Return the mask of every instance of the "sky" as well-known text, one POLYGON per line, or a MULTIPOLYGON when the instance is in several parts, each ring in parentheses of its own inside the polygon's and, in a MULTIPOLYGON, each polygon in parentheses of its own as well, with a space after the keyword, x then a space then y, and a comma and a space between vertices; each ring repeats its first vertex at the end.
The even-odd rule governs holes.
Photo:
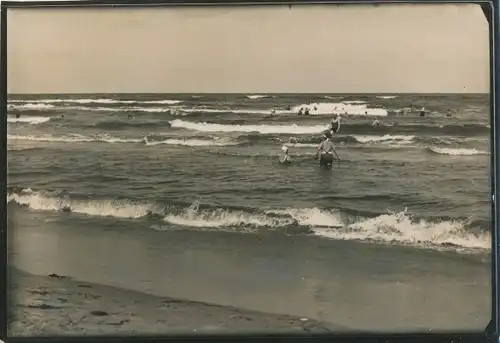
POLYGON ((480 7, 472 4, 441 4, 437 5, 403 4, 334 6, 330 5, 259 6, 251 7, 103 8, 49 8, 9 9, 7 21, 8 49, 8 93, 321 93, 489 93, 489 47, 488 24, 480 7))

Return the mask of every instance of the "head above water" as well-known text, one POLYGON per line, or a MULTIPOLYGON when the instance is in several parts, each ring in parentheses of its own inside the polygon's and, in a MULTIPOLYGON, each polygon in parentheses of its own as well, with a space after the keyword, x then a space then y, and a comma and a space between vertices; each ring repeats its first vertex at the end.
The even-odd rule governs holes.
POLYGON ((286 154, 288 151, 288 147, 285 145, 283 145, 282 148, 282 152, 286 154))
POLYGON ((324 137, 330 139, 332 136, 331 130, 330 132, 329 130, 324 133, 324 137))

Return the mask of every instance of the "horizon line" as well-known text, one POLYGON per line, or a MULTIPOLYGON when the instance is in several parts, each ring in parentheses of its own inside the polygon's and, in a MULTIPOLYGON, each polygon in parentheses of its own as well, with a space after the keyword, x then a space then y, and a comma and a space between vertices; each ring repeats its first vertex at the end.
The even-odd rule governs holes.
POLYGON ((339 95, 349 95, 353 94, 360 95, 420 95, 442 95, 451 94, 455 95, 459 94, 468 95, 484 95, 491 94, 491 92, 433 92, 429 93, 421 92, 402 92, 398 93, 394 92, 323 92, 267 92, 181 92, 177 93, 173 92, 80 92, 70 92, 66 93, 62 92, 60 93, 7 93, 7 96, 34 95, 133 95, 137 94, 160 95, 164 95, 168 94, 173 95, 194 94, 215 95, 219 94, 238 95, 314 95, 318 94, 339 95))

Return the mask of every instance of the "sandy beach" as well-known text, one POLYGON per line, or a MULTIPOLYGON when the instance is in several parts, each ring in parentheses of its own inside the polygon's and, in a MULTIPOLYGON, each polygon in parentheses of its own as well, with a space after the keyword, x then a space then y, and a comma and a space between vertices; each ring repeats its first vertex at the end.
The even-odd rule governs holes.
POLYGON ((178 299, 157 297, 137 292, 106 286, 77 281, 67 277, 54 274, 48 276, 32 275, 11 267, 9 276, 11 287, 9 325, 9 336, 86 335, 148 335, 228 333, 275 333, 279 332, 308 333, 322 333, 330 331, 319 322, 305 318, 298 318, 293 316, 269 314, 178 299))

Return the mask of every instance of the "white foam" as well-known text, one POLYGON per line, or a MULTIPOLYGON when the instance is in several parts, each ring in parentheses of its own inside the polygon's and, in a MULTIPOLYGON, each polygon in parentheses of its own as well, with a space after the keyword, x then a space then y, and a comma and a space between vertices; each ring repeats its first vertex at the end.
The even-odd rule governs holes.
POLYGON ((269 96, 267 95, 247 95, 246 97, 250 99, 254 100, 262 98, 266 98, 269 96))
POLYGON ((9 104, 7 109, 14 110, 36 110, 41 111, 46 110, 50 110, 55 108, 55 106, 53 105, 42 103, 24 103, 20 105, 9 104))
MULTIPOLYGON (((9 103, 24 103, 28 101, 33 105, 49 104, 58 103, 67 103, 90 104, 170 104, 168 105, 181 103, 184 101, 178 100, 170 100, 166 99, 162 100, 119 100, 106 98, 94 99, 49 99, 27 100, 9 100, 9 103)), ((29 103, 25 105, 30 105, 29 103)), ((51 106, 50 104, 46 106, 51 106)))
POLYGON ((292 222, 291 221, 283 218, 274 218, 261 214, 251 214, 240 211, 230 211, 221 209, 200 211, 198 203, 194 203, 191 207, 179 214, 170 214, 164 217, 164 221, 173 224, 183 226, 202 228, 233 227, 245 226, 262 227, 277 227, 289 224, 292 222))
POLYGON ((349 101, 343 101, 344 104, 366 104, 366 101, 358 100, 353 100, 349 101))
POLYGON ((480 229, 475 233, 468 231, 466 221, 443 221, 435 223, 423 220, 416 220, 405 210, 398 213, 390 213, 371 218, 358 217, 355 221, 344 222, 340 211, 315 208, 292 208, 278 209, 255 213, 222 209, 200 210, 198 202, 179 213, 165 213, 165 209, 156 205, 120 200, 77 200, 66 197, 26 189, 18 193, 8 194, 8 201, 27 206, 35 210, 58 211, 70 210, 74 212, 95 216, 108 216, 122 218, 139 218, 152 214, 163 215, 166 222, 180 226, 204 229, 217 229, 243 232, 258 229, 274 230, 296 224, 309 228, 315 235, 331 239, 367 241, 371 242, 407 244, 419 246, 438 247, 451 244, 462 248, 490 250, 491 240, 489 233, 480 229))
POLYGON ((67 142, 71 143, 86 142, 95 142, 118 143, 142 143, 144 139, 120 138, 104 135, 93 137, 88 137, 80 135, 53 136, 51 135, 33 136, 13 135, 8 134, 8 140, 24 140, 28 141, 51 142, 67 142))
POLYGON ((177 119, 170 121, 170 123, 173 128, 181 128, 190 130, 194 130, 202 132, 258 132, 264 134, 280 133, 285 134, 289 133, 298 134, 314 134, 321 133, 328 128, 326 125, 300 126, 294 124, 292 125, 233 125, 213 124, 201 122, 190 122, 177 119))
MULTIPOLYGON (((190 113, 224 113, 247 114, 252 114, 271 115, 271 109, 250 109, 252 108, 242 109, 234 108, 218 109, 202 107, 196 107, 192 108, 178 108, 182 111, 190 113)), ((278 115, 283 114, 290 114, 295 113, 290 110, 279 110, 274 110, 274 114, 278 115)))
POLYGON ((309 114, 312 115, 345 114, 350 115, 358 115, 381 116, 387 116, 388 113, 386 109, 380 108, 368 108, 364 102, 360 101, 346 101, 337 103, 327 102, 303 104, 295 106, 291 109, 291 112, 298 113, 300 109, 309 109, 309 114))
POLYGON ((381 142, 392 143, 407 144, 411 143, 415 136, 411 135, 392 135, 389 134, 381 136, 371 135, 353 135, 354 138, 360 143, 376 143, 381 142))
POLYGON ((146 145, 150 146, 154 146, 163 144, 170 145, 176 145, 196 147, 209 146, 222 146, 235 145, 235 143, 225 141, 215 140, 190 139, 189 139, 169 139, 161 141, 152 141, 154 142, 146 141, 146 145))
POLYGON ((428 149, 435 153, 443 155, 461 156, 482 155, 489 155, 489 152, 485 151, 478 150, 473 148, 443 148, 431 147, 428 149))
POLYGON ((396 96, 377 96, 377 98, 384 99, 394 99, 398 97, 396 96))
POLYGON ((465 223, 458 221, 444 221, 437 223, 433 223, 423 220, 414 221, 406 210, 398 213, 385 214, 372 218, 361 219, 351 224, 343 224, 339 212, 312 208, 308 209, 289 209, 272 212, 291 215, 301 225, 311 226, 315 235, 341 240, 364 240, 384 242, 397 242, 407 244, 427 244, 439 246, 450 243, 464 248, 476 248, 488 250, 491 246, 490 235, 486 233, 476 235, 465 230, 465 223))
POLYGON ((26 123, 34 125, 44 123, 50 121, 51 119, 50 117, 32 116, 25 116, 17 118, 13 117, 8 117, 7 120, 8 123, 26 123))
POLYGON ((347 226, 346 230, 341 230, 334 228, 317 228, 313 229, 316 235, 324 237, 342 240, 364 240, 386 242, 396 242, 415 245, 428 244, 438 246, 447 244, 451 244, 465 248, 477 248, 486 250, 490 249, 491 243, 489 233, 484 233, 476 235, 465 230, 464 223, 457 221, 445 221, 437 223, 433 223, 423 220, 413 221, 407 213, 404 211, 398 213, 382 215, 377 217, 362 220, 347 226))
POLYGON ((122 218, 139 218, 158 211, 155 206, 146 204, 134 203, 124 200, 78 200, 48 196, 43 194, 43 192, 34 192, 30 190, 25 190, 19 194, 10 194, 7 199, 8 202, 15 202, 21 205, 27 206, 34 210, 55 211, 60 211, 71 210, 71 212, 85 214, 93 216, 113 217, 122 218))

